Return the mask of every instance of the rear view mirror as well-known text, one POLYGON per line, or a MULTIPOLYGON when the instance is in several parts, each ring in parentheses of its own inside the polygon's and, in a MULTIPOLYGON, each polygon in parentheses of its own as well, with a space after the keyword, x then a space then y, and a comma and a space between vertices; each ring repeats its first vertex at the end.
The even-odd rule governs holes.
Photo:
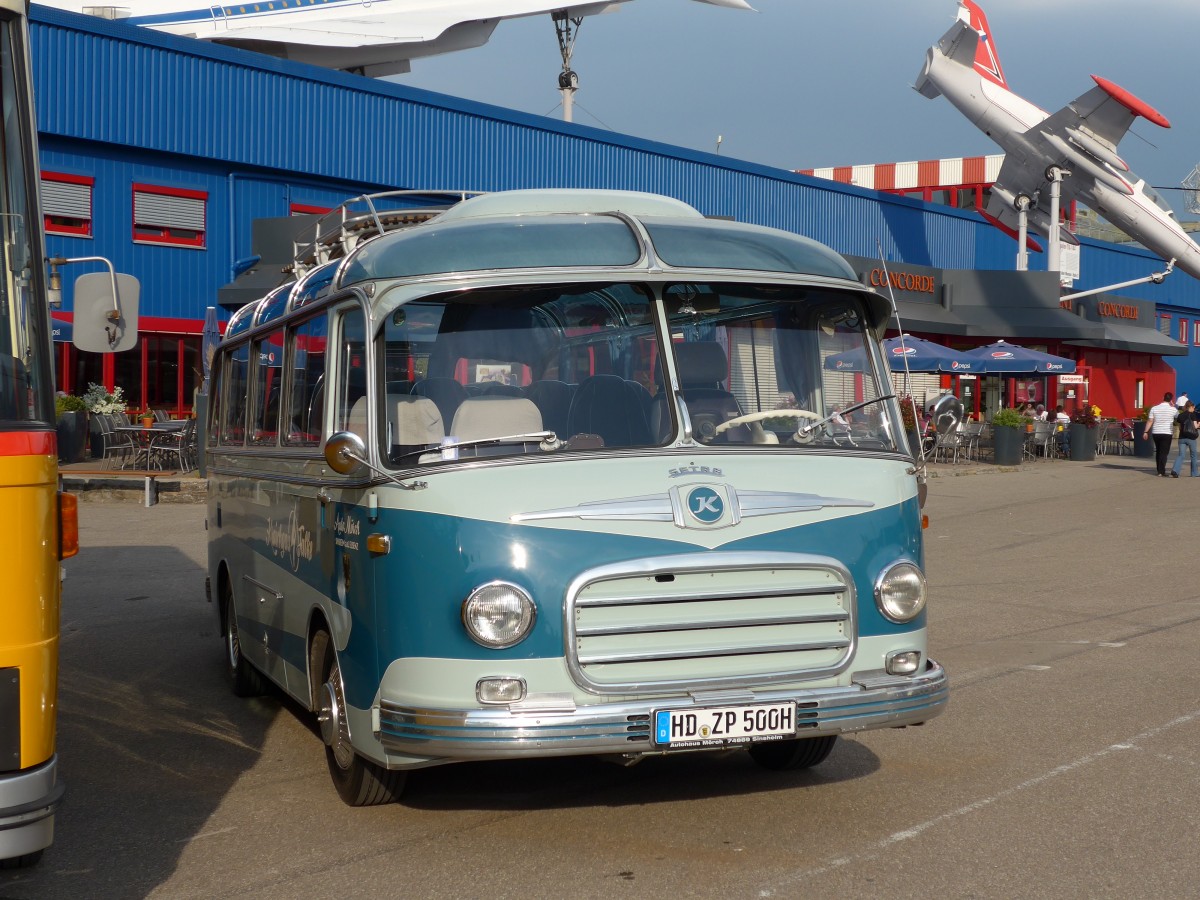
POLYGON ((324 450, 324 456, 327 463, 332 470, 339 474, 351 474, 359 470, 363 465, 363 459, 366 453, 364 441, 352 432, 336 432, 327 439, 324 450))
POLYGON ((76 279, 74 289, 74 323, 73 342, 80 350, 105 353, 128 350, 136 346, 138 329, 138 307, 140 296, 140 284, 136 278, 123 274, 115 274, 117 297, 113 297, 114 276, 106 272, 86 274, 76 279))

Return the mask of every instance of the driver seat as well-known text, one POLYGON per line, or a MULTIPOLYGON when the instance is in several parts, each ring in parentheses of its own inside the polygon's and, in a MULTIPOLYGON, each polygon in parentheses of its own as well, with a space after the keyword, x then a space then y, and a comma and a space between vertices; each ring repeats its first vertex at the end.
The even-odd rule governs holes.
POLYGON ((681 393, 687 405, 696 439, 708 444, 714 440, 720 443, 752 443, 752 438, 749 426, 739 425, 715 437, 716 427, 731 419, 741 416, 744 412, 735 396, 720 386, 729 379, 729 365, 724 349, 715 341, 673 344, 680 381, 681 393))

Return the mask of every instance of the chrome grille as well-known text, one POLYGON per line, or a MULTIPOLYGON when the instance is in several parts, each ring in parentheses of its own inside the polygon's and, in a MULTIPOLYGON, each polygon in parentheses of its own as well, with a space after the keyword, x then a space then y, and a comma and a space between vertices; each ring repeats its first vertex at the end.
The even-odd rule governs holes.
POLYGON ((717 552, 645 559, 594 569, 581 575, 570 587, 565 606, 566 657, 576 683, 590 692, 607 694, 666 691, 826 677, 846 668, 855 644, 853 582, 844 566, 831 559, 800 554, 768 553, 742 554, 717 552))

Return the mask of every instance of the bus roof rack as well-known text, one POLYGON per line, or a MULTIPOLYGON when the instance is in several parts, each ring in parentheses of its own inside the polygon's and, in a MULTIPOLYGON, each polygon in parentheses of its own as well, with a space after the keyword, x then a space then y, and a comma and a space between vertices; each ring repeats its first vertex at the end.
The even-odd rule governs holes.
POLYGON ((293 262, 283 270, 292 273, 298 279, 314 268, 349 254, 363 241, 372 237, 425 222, 460 202, 481 193, 464 191, 398 190, 362 195, 349 199, 319 218, 301 239, 293 241, 293 262))

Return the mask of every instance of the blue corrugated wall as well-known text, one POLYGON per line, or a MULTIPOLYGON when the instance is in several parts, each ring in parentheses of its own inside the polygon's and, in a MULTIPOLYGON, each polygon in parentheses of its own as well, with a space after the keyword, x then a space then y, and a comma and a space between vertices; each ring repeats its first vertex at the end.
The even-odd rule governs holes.
MULTIPOLYGON (((636 189, 672 195, 707 213, 799 232, 853 255, 876 256, 880 247, 889 259, 946 268, 1010 269, 1016 244, 974 215, 708 154, 176 37, 35 6, 32 22, 35 81, 44 167, 94 176, 94 240, 51 237, 52 254, 105 255, 143 281, 143 315, 200 319, 219 286, 231 280, 233 262, 250 254, 250 222, 256 217, 286 215, 289 202, 331 205, 345 195, 388 187, 487 190, 553 186, 636 189), (131 184, 135 181, 208 191, 208 233, 205 251, 132 244, 131 184)), ((1161 269, 1161 261, 1143 251, 1087 242, 1079 290, 1127 280, 1161 269)), ((1200 308, 1200 282, 1180 273, 1161 287, 1132 287, 1124 292, 1191 315, 1200 308)), ((887 156, 886 149, 865 148, 861 158, 887 156)), ((1032 254, 1031 267, 1045 268, 1044 254, 1032 254)))

